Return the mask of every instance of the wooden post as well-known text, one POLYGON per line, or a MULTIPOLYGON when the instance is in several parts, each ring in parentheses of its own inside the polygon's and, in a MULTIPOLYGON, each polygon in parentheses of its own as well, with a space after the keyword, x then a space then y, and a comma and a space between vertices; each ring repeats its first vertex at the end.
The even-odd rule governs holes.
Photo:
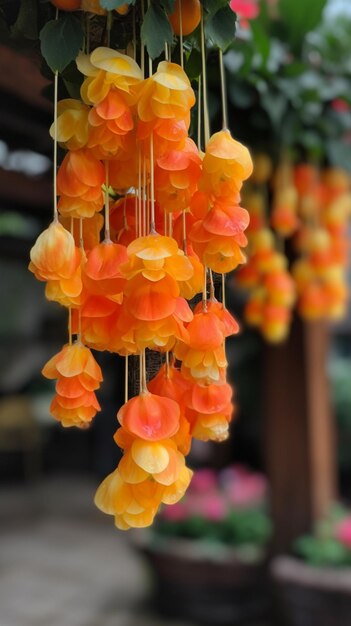
POLYGON ((295 538, 310 529, 312 524, 327 512, 336 495, 335 437, 333 420, 331 415, 326 367, 329 338, 329 331, 323 322, 304 323, 297 317, 293 322, 289 340, 280 346, 266 346, 264 358, 264 392, 265 448, 266 466, 271 486, 271 507, 275 531, 273 552, 289 551, 295 538))

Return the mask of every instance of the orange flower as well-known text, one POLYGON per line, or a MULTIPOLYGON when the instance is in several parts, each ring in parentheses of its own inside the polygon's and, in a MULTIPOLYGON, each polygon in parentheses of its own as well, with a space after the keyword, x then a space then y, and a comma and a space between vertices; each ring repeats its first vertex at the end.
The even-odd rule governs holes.
POLYGON ((189 453, 191 445, 190 425, 184 413, 186 405, 185 395, 189 388, 191 383, 182 376, 181 372, 172 365, 167 368, 164 364, 155 377, 149 382, 148 387, 150 392, 161 396, 169 398, 177 402, 180 408, 180 416, 179 429, 172 439, 174 440, 180 452, 185 455, 189 453))
POLYGON ((187 113, 183 119, 156 118, 149 122, 144 122, 139 120, 137 132, 137 139, 141 142, 145 156, 149 156, 150 150, 150 145, 149 138, 153 133, 153 145, 154 155, 156 159, 160 156, 172 150, 181 150, 184 146, 188 135, 188 131, 190 123, 190 113, 187 113))
MULTIPOLYGON (((249 215, 247 211, 231 201, 221 199, 215 201, 209 210, 205 213, 203 218, 195 222, 190 231, 189 236, 195 251, 206 265, 211 269, 219 273, 225 273, 234 269, 246 260, 240 248, 248 244, 244 231, 249 223, 249 215)), ((203 214, 209 206, 203 196, 198 196, 195 210, 203 214)))
POLYGON ((98 47, 89 56, 81 53, 78 56, 76 61, 79 71, 87 77, 84 81, 81 88, 81 96, 84 103, 94 105, 100 103, 108 94, 111 88, 117 89, 123 93, 127 101, 128 105, 132 105, 135 101, 138 90, 139 84, 142 80, 142 74, 140 69, 136 62, 128 56, 106 47, 98 47))
MULTIPOLYGON (((88 139, 89 129, 88 120, 89 108, 85 104, 78 100, 72 99, 65 99, 58 102, 57 133, 57 139, 60 144, 68 150, 76 150, 86 146, 88 139)), ((50 128, 50 135, 54 140, 55 134, 55 121, 50 128)))
POLYGON ((296 190, 293 186, 284 186, 283 188, 278 190, 275 195, 273 209, 271 217, 271 223, 274 229, 283 237, 290 237, 298 228, 300 223, 297 214, 297 208, 298 198, 296 190))
POLYGON ((104 295, 109 299, 121 302, 121 295, 125 282, 120 267, 127 259, 127 252, 124 246, 106 240, 99 244, 87 253, 87 261, 84 267, 84 283, 87 290, 90 294, 97 295, 104 295))
POLYGON ((58 379, 56 385, 56 394, 51 404, 50 413, 66 427, 75 426, 83 428, 87 426, 100 408, 94 391, 99 388, 102 377, 101 370, 88 348, 79 342, 67 345, 57 354, 49 360, 42 370, 44 377, 51 379, 58 379))
POLYGON ((173 400, 156 395, 147 392, 131 399, 119 410, 117 417, 121 425, 130 433, 138 437, 147 441, 156 441, 172 437, 177 431, 179 427, 180 408, 173 400))
POLYGON ((197 384, 193 385, 187 395, 187 399, 188 409, 186 413, 191 425, 191 433, 196 438, 205 441, 211 440, 216 441, 223 441, 228 437, 229 431, 229 423, 232 417, 233 410, 232 397, 232 389, 225 381, 220 384, 211 384, 204 386, 197 384))
POLYGON ((183 496, 190 482, 192 473, 185 465, 181 471, 178 480, 166 487, 149 478, 137 484, 126 483, 122 478, 118 469, 106 477, 97 490, 95 498, 95 505, 105 513, 115 516, 115 525, 122 530, 127 530, 132 527, 137 528, 151 525, 161 502, 168 504, 174 504, 183 496))
POLYGON ((58 193, 62 196, 59 203, 59 210, 61 214, 73 217, 92 217, 96 211, 102 210, 103 204, 103 195, 101 187, 104 182, 105 176, 104 169, 102 163, 92 156, 88 150, 83 149, 67 153, 59 169, 57 179, 57 187, 58 193))
POLYGON ((206 147, 206 151, 203 161, 203 174, 200 183, 200 189, 207 193, 212 193, 218 196, 230 196, 239 192, 243 182, 251 175, 253 167, 249 151, 246 147, 232 138, 228 130, 223 130, 212 135, 206 147))
POLYGON ((150 122, 156 119, 174 119, 181 120, 187 118, 190 108, 195 104, 195 97, 188 78, 186 74, 179 65, 165 61, 159 63, 156 73, 145 81, 138 101, 138 116, 141 121, 146 122, 150 122))
POLYGON ((90 130, 89 134, 88 147, 92 149, 98 158, 107 158, 113 156, 117 156, 120 151, 126 150, 127 146, 125 140, 125 136, 133 130, 134 123, 130 109, 122 95, 115 90, 110 90, 106 97, 94 107, 90 110, 89 117, 90 130))
POLYGON ((196 311, 193 319, 189 324, 187 328, 189 335, 189 341, 188 345, 181 342, 176 343, 174 352, 176 357, 182 361, 182 371, 185 376, 190 376, 198 381, 206 383, 217 382, 224 379, 225 368, 227 364, 224 348, 224 338, 228 336, 233 332, 237 332, 238 328, 230 314, 223 309, 220 311, 217 310, 218 303, 214 303, 211 311, 211 302, 208 310, 200 310, 196 311), (229 326, 229 316, 232 320, 229 326))
POLYGON ((157 159, 155 171, 155 181, 156 199, 166 212, 176 212, 188 208, 192 196, 196 190, 197 183, 200 177, 201 173, 200 165, 201 161, 196 145, 190 138, 186 138, 184 147, 180 150, 172 150, 164 154, 157 159))
MULTIPOLYGON (((86 218, 82 220, 82 242, 80 240, 80 220, 73 219, 73 230, 72 234, 74 238, 76 246, 79 247, 81 243, 86 251, 91 249, 99 243, 100 239, 100 234, 104 221, 102 214, 96 213, 90 218, 86 218)), ((62 225, 68 230, 71 228, 71 218, 61 216, 59 220, 62 225)))
POLYGON ((38 280, 44 281, 48 280, 65 281, 70 281, 75 274, 80 264, 81 257, 78 248, 76 248, 73 236, 57 221, 53 221, 49 226, 38 238, 30 253, 30 259, 29 270, 33 272, 38 280))

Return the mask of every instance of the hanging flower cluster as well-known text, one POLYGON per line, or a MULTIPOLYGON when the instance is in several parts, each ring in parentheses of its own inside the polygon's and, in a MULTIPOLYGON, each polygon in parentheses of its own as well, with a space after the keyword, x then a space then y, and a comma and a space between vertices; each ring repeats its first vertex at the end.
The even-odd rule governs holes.
POLYGON ((224 130, 208 139, 204 156, 188 134, 195 94, 182 67, 165 59, 146 80, 134 59, 102 46, 89 55, 79 54, 76 65, 84 76, 80 99, 59 101, 57 118, 50 133, 67 152, 57 173, 58 206, 53 222, 32 248, 30 268, 39 280, 47 281, 46 296, 69 308, 69 344, 44 367, 44 376, 57 379, 56 394, 50 412, 65 426, 87 426, 99 408, 95 393, 103 377, 89 349, 106 350, 126 357, 126 369, 129 355, 140 355, 140 393, 130 399, 126 383, 126 402, 117 414, 119 425, 114 441, 124 453, 115 471, 104 479, 94 498, 99 509, 114 516, 118 529, 150 525, 161 504, 175 504, 183 495, 193 475, 185 460, 193 439, 221 441, 226 439, 233 412, 232 391, 226 380, 225 339, 239 330, 237 322, 214 294, 212 272, 227 273, 246 261, 242 249, 247 243, 244 232, 249 223, 249 214, 239 206, 242 183, 251 175, 252 165, 249 151, 224 130), (165 355, 166 360, 156 376, 149 382, 146 367, 146 349, 165 355), (193 309, 188 302, 202 291, 202 299, 193 309), (99 236, 104 223, 104 237, 99 236))
POLYGON ((322 172, 310 164, 301 164, 294 168, 287 162, 282 163, 272 176, 267 157, 259 155, 252 180, 253 185, 243 198, 250 213, 248 263, 236 273, 236 282, 248 291, 249 295, 245 309, 245 318, 248 324, 258 328, 268 341, 281 341, 288 335, 293 305, 297 300, 297 310, 304 319, 336 319, 344 316, 348 295, 346 276, 347 258, 347 235, 348 219, 351 212, 350 178, 343 170, 328 169, 322 172), (272 208, 269 218, 273 231, 268 227, 267 182, 271 182, 272 208), (290 239, 290 257, 295 258, 290 272, 284 250, 284 241, 290 239))
POLYGON ((295 247, 301 257, 293 264, 292 271, 296 283, 298 296, 298 310, 304 319, 339 319, 345 315, 348 298, 348 292, 346 271, 348 262, 348 246, 347 237, 348 221, 351 214, 351 190, 349 175, 342 170, 328 169, 320 174, 317 169, 309 165, 300 165, 295 170, 295 183, 299 198, 300 213, 303 225, 296 238, 295 247))

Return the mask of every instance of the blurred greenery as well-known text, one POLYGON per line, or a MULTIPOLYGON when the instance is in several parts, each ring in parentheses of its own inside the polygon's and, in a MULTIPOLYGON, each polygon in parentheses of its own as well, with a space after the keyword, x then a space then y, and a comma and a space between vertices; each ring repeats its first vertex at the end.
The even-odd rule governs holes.
POLYGON ((249 545, 253 546, 262 547, 266 545, 270 537, 272 530, 271 522, 266 512, 262 509, 257 507, 250 509, 232 509, 224 518, 217 521, 207 519, 203 516, 194 514, 189 516, 184 519, 175 521, 163 518, 162 516, 158 518, 155 527, 155 532, 163 536, 178 537, 198 540, 215 541, 232 546, 245 546, 249 545))
POLYGON ((337 538, 337 527, 339 523, 346 519, 350 520, 350 517, 346 509, 340 505, 335 505, 326 519, 318 523, 313 534, 300 537, 295 543, 294 549, 296 554, 311 565, 319 567, 327 566, 336 567, 351 566, 351 550, 337 538))
MULTIPOLYGON (((269 4, 262 0, 260 15, 250 22, 250 27, 239 33, 225 58, 232 129, 253 148, 271 150, 271 155, 278 160, 283 152, 289 151, 294 159, 308 160, 351 168, 351 113, 347 106, 351 101, 351 60, 349 52, 349 44, 351 32, 351 18, 346 16, 326 19, 323 15, 325 0, 317 0, 311 4, 303 0, 280 0, 273 15, 269 4)), ((218 80, 215 60, 209 72, 211 86, 214 91, 218 80)))

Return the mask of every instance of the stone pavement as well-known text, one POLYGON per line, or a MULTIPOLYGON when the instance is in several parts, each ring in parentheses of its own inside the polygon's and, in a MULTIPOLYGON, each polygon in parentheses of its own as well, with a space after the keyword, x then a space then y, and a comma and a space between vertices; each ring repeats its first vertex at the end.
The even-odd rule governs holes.
MULTIPOLYGON (((150 582, 148 572, 139 556, 131 546, 128 534, 117 531, 113 525, 113 519, 97 511, 92 503, 96 485, 88 478, 67 477, 49 478, 35 485, 27 486, 20 485, 0 486, 0 626, 164 626, 170 623, 161 620, 148 611, 146 602, 149 595, 150 582)), ((172 622, 172 626, 192 626, 189 624, 172 622)))

